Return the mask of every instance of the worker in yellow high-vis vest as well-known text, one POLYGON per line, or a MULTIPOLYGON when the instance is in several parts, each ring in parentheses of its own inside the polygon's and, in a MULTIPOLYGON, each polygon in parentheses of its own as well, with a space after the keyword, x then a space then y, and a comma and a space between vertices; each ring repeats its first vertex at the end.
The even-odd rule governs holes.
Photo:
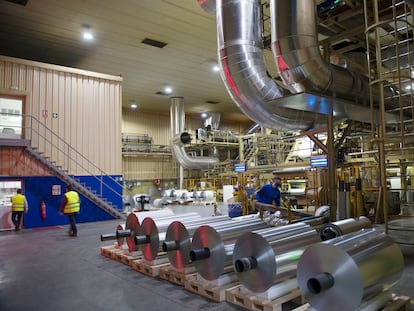
POLYGON ((24 211, 26 214, 28 211, 28 205, 27 201, 25 197, 22 193, 22 189, 17 189, 17 193, 13 196, 11 197, 12 209, 12 221, 15 227, 15 231, 19 231, 21 222, 23 215, 24 211))
POLYGON ((73 237, 77 237, 77 230, 75 218, 78 213, 79 213, 80 209, 80 205, 81 201, 80 200, 79 195, 76 191, 75 192, 69 184, 66 188, 66 192, 63 197, 59 208, 59 212, 61 215, 64 214, 68 216, 70 225, 69 235, 73 237))

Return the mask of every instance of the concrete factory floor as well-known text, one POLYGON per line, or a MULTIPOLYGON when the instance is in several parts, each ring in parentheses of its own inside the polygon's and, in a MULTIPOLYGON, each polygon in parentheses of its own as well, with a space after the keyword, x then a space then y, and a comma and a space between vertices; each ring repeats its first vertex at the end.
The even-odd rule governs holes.
MULTIPOLYGON (((113 233, 119 221, 78 224, 79 237, 73 238, 67 236, 68 226, 32 230, 27 228, 17 233, 13 231, 0 232, 0 311, 38 310, 47 311, 57 310, 64 311, 85 310, 89 311, 118 310, 158 310, 162 311, 189 310, 246 310, 226 302, 216 303, 189 292, 182 287, 161 279, 147 276, 135 271, 129 267, 100 255, 100 247, 107 245, 113 245, 112 241, 100 242, 101 233, 113 233)), ((403 247, 407 265, 402 278, 392 291, 398 295, 414 297, 414 247, 403 247)))

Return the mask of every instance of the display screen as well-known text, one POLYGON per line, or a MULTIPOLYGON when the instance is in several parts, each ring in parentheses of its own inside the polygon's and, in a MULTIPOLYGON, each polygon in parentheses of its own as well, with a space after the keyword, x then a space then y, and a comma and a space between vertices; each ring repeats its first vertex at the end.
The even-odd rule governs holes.
POLYGON ((328 165, 328 159, 326 155, 322 155, 320 156, 312 156, 310 159, 310 165, 313 167, 327 167, 328 165))
POLYGON ((246 170, 247 168, 245 163, 238 163, 240 164, 235 164, 234 167, 234 171, 237 172, 246 172, 246 170))

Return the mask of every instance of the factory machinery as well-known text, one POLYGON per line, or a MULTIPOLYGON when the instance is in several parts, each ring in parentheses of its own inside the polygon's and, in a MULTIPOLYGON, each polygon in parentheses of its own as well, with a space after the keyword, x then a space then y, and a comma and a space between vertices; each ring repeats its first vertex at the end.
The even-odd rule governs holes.
MULTIPOLYGON (((114 233, 101 235, 101 241, 114 240, 117 246, 142 257, 149 264, 162 257, 173 271, 185 271, 190 267, 195 270, 197 280, 209 286, 215 284, 224 288, 229 284, 240 283, 233 295, 253 295, 271 301, 297 290, 314 310, 331 310, 334 304, 336 310, 378 310, 391 300, 391 290, 401 277, 404 266, 404 260, 399 247, 384 233, 371 227, 372 223, 367 217, 349 218, 329 223, 325 217, 318 217, 282 226, 270 226, 256 215, 243 216, 232 219, 226 216, 201 217, 195 213, 179 214, 171 214, 165 210, 150 212, 131 213, 125 224, 118 225, 114 233)), ((237 303, 240 299, 227 301, 237 303)), ((185 287, 191 291, 194 286, 185 287)))

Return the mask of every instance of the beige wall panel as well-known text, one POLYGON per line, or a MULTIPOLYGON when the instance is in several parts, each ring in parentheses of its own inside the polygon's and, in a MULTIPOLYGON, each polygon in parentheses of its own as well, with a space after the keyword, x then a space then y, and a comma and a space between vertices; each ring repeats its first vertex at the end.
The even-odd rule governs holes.
POLYGON ((128 109, 124 108, 123 115, 122 132, 124 133, 147 134, 153 139, 152 143, 158 145, 170 145, 170 119, 169 115, 164 114, 160 114, 148 113, 139 111, 139 107, 137 110, 128 109))
POLYGON ((69 151, 70 157, 78 162, 78 164, 71 163, 69 169, 70 174, 81 175, 99 174, 101 169, 108 174, 122 174, 121 145, 121 78, 82 70, 0 56, 0 93, 5 94, 26 96, 26 108, 25 113, 31 115, 50 129, 55 135, 46 130, 33 126, 34 130, 44 139, 32 138, 32 144, 38 144, 40 149, 58 163, 66 165, 69 161, 67 157, 55 150, 69 151), (60 141, 58 137, 62 138, 66 142, 60 141), (52 114, 58 115, 53 119, 52 114))
POLYGON ((124 180, 150 180, 159 179, 164 180, 169 179, 173 179, 177 176, 172 162, 172 158, 170 157, 161 158, 157 157, 137 157, 129 156, 123 158, 123 162, 124 180))

